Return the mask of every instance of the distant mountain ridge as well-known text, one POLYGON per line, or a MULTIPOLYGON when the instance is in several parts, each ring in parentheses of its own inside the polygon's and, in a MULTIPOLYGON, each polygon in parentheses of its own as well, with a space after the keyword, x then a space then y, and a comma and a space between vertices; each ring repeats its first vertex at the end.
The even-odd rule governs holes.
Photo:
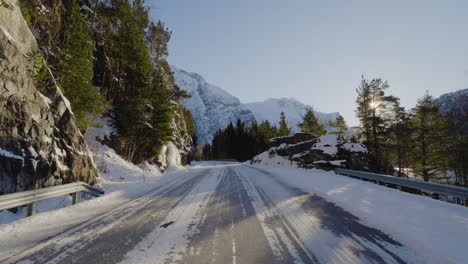
POLYGON ((435 102, 440 105, 439 112, 445 116, 456 120, 456 124, 455 131, 458 134, 468 134, 468 88, 453 92, 444 94, 437 98, 435 102))
POLYGON ((175 76, 176 85, 182 89, 187 91, 192 97, 188 99, 183 100, 182 103, 191 113, 194 120, 197 133, 198 143, 203 141, 211 143, 214 135, 217 130, 225 128, 231 122, 235 122, 239 119, 248 124, 255 120, 253 114, 240 103, 239 99, 231 95, 219 87, 207 83, 201 75, 194 73, 190 73, 176 67, 172 66, 175 76))
MULTIPOLYGON (((270 98, 262 102, 246 103, 243 105, 252 112, 258 122, 262 121, 267 120, 271 123, 278 124, 280 119, 281 112, 284 112, 289 126, 292 128, 293 132, 299 132, 300 130, 297 125, 302 122, 303 116, 308 108, 312 106, 310 106, 305 104, 293 98, 282 98, 278 99, 274 98, 270 98)), ((330 113, 325 113, 314 111, 320 123, 327 128, 329 127, 328 122, 330 120, 334 120, 339 114, 338 112, 330 113)))
MULTIPOLYGON (((235 122, 239 119, 249 125, 255 120, 259 122, 266 120, 273 124, 278 124, 281 112, 284 112, 289 125, 295 133, 299 131, 297 124, 301 122, 306 110, 309 106, 293 98, 268 99, 262 102, 246 103, 241 103, 239 99, 233 96, 221 88, 208 83, 202 76, 196 73, 191 73, 173 66, 172 67, 177 85, 182 89, 187 91, 192 97, 188 99, 183 100, 182 104, 191 112, 194 119, 197 132, 198 143, 205 142, 211 143, 215 132, 219 129, 224 129, 231 122, 235 122)), ((328 121, 336 118, 340 113, 323 113, 315 111, 320 123, 328 128, 328 121)))

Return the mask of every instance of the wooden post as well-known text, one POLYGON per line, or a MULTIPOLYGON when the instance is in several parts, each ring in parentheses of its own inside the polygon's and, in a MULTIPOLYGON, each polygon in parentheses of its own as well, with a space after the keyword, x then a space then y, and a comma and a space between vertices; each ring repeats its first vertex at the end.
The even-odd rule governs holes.
POLYGON ((72 203, 73 205, 77 203, 78 199, 78 192, 74 192, 76 193, 72 193, 72 203))
POLYGON ((27 205, 27 215, 28 217, 34 215, 34 203, 31 203, 27 205))
POLYGON ((145 183, 145 172, 146 166, 144 162, 144 158, 142 156, 141 158, 142 168, 143 172, 142 177, 143 175, 143 183, 145 183))

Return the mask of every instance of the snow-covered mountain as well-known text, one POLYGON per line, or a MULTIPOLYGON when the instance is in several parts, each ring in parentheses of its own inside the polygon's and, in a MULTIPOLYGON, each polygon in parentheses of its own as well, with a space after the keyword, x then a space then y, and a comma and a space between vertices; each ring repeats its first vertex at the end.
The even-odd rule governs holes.
POLYGON ((211 143, 215 132, 219 129, 224 129, 231 122, 235 122, 239 119, 249 125, 255 118, 253 114, 240 103, 239 99, 231 95, 222 89, 206 82, 203 77, 195 73, 190 73, 173 66, 172 69, 174 73, 177 86, 187 91, 192 97, 188 99, 183 100, 182 103, 191 113, 194 119, 197 132, 198 144, 203 141, 211 143))
POLYGON ((435 100, 436 103, 440 105, 439 112, 443 115, 450 118, 457 120, 456 128, 456 132, 465 134, 468 133, 468 89, 463 89, 455 92, 444 94, 435 100))
MULTIPOLYGON (((271 98, 261 102, 247 103, 243 105, 252 112, 258 122, 266 120, 273 124, 278 124, 280 119, 281 112, 284 112, 289 126, 291 127, 294 132, 299 132, 299 129, 297 125, 301 122, 306 110, 309 106, 295 99, 291 98, 285 98, 275 99, 271 98)), ((318 119, 321 124, 328 128, 328 124, 329 120, 334 120, 340 114, 336 112, 332 113, 323 113, 315 111, 314 112, 318 119)))
MULTIPOLYGON (((235 122, 239 119, 249 125, 254 120, 260 122, 266 120, 273 124, 279 124, 280 113, 284 112, 288 123, 295 133, 299 131, 297 125, 301 120, 308 106, 292 98, 269 99, 262 102, 248 103, 242 104, 240 100, 222 89, 206 82, 204 78, 198 74, 185 71, 174 66, 172 66, 177 86, 187 91, 192 97, 188 99, 183 100, 182 103, 191 112, 195 122, 197 133, 198 143, 204 142, 211 142, 215 132, 219 129, 224 129, 231 122, 235 122)), ((319 112, 315 112, 321 124, 328 128, 328 121, 336 118, 340 113, 333 113, 327 114, 319 112)))

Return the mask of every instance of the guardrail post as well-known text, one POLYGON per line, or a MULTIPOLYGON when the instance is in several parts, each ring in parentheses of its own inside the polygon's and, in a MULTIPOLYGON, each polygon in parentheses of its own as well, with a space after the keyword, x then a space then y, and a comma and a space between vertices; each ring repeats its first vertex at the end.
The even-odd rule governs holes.
POLYGON ((28 217, 33 215, 34 213, 34 203, 31 203, 27 205, 27 215, 28 217))
POLYGON ((72 193, 72 203, 73 205, 77 203, 78 199, 78 192, 74 192, 76 193, 72 193))

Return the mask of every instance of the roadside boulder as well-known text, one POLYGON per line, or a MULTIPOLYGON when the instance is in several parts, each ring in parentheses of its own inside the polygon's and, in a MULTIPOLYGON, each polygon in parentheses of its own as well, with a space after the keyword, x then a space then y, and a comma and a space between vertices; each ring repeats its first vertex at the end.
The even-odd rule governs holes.
POLYGON ((315 168, 315 169, 332 170, 336 168, 342 168, 358 170, 363 170, 365 171, 369 169, 369 158, 367 150, 362 144, 344 141, 335 135, 325 135, 319 137, 313 134, 307 133, 298 133, 291 136, 275 138, 270 141, 271 145, 269 150, 254 157, 251 161, 252 164, 256 163, 261 164, 277 166, 290 166, 310 169, 315 168))

